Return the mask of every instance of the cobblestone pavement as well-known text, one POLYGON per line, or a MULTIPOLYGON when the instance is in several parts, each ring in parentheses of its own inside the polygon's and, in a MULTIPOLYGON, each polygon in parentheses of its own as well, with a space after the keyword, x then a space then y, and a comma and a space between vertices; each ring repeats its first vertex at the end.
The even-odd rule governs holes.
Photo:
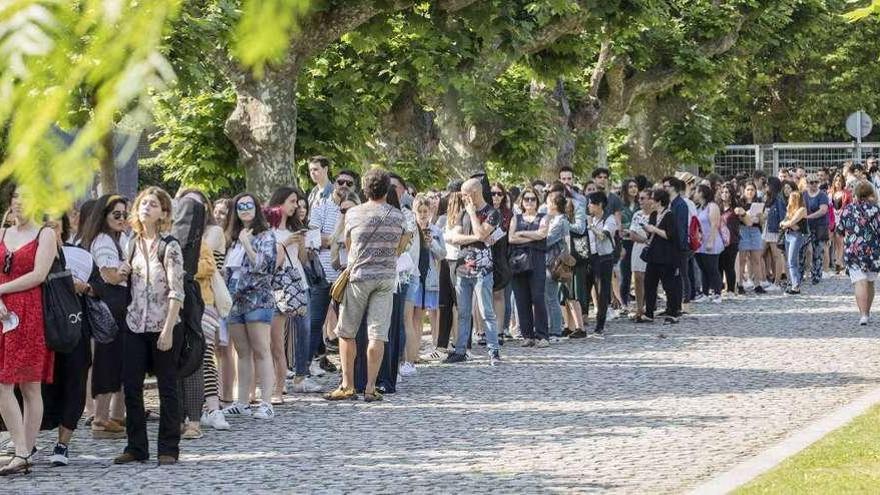
MULTIPOLYGON (((563 342, 546 349, 522 349, 509 344, 504 348, 504 366, 490 368, 481 349, 475 362, 454 366, 420 365, 418 375, 405 380, 398 393, 380 404, 328 403, 316 397, 288 399, 273 422, 239 419, 229 432, 208 432, 203 439, 184 443, 179 465, 161 469, 150 463, 134 466, 110 466, 111 458, 121 452, 125 442, 76 438, 71 446, 73 458, 70 468, 49 469, 44 455, 31 476, 2 480, 3 493, 115 492, 156 494, 225 491, 305 493, 550 492, 679 493, 749 457, 875 386, 880 380, 877 339, 880 322, 866 328, 856 326, 857 317, 848 281, 836 277, 806 290, 802 297, 769 295, 694 307, 694 314, 675 327, 612 322, 608 339, 563 342)), ((51 438, 45 435, 41 442, 51 450, 51 438)), ((155 440, 156 423, 151 423, 151 441, 155 440)))

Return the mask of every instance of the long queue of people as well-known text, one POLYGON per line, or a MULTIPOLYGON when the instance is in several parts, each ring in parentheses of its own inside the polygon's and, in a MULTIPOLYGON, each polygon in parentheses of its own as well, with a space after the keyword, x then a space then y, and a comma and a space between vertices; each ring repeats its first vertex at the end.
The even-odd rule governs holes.
POLYGON ((316 186, 307 194, 294 187, 280 187, 265 204, 252 192, 213 202, 199 190, 183 189, 172 199, 163 189, 148 187, 132 202, 115 194, 88 201, 61 218, 37 222, 26 214, 27 196, 16 190, 0 240, 3 268, 0 279, 0 415, 11 436, 10 459, 0 476, 30 472, 39 429, 58 429, 57 442, 48 460, 52 466, 68 466, 72 436, 83 418, 95 439, 128 439, 117 465, 148 460, 147 420, 159 420, 158 461, 161 466, 178 462, 181 440, 201 438, 204 429, 229 430, 231 417, 270 421, 288 394, 324 393, 324 399, 378 401, 397 390, 398 381, 418 373, 419 362, 462 363, 472 358, 469 348, 486 346, 489 366, 501 365, 503 344, 542 349, 564 339, 605 338, 609 319, 676 324, 692 303, 720 303, 725 299, 777 291, 799 295, 805 279, 818 285, 826 272, 846 270, 855 285, 862 326, 868 323, 880 258, 880 220, 876 190, 864 168, 850 163, 823 178, 797 169, 780 171, 780 176, 697 177, 683 172, 652 183, 641 175, 612 188, 608 169, 598 168, 579 186, 572 170, 564 167, 551 185, 539 180, 508 187, 481 174, 438 191, 417 192, 399 176, 375 167, 362 176, 346 169, 333 174, 328 158, 309 159, 309 175, 316 186), (70 275, 78 306, 75 342, 60 348, 51 307, 44 305, 49 282, 70 275), (143 406, 146 375, 155 375, 160 407, 158 413, 143 406), (327 392, 312 378, 339 372, 339 386, 327 392), (424 324, 431 328, 430 349, 421 350, 424 324), (340 369, 327 357, 338 352, 340 369))

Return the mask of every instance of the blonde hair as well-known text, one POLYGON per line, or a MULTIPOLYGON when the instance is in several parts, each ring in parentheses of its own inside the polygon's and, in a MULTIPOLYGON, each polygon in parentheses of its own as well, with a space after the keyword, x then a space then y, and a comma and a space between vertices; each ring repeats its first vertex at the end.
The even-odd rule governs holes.
POLYGON ((875 191, 873 185, 866 181, 860 181, 854 188, 854 196, 858 201, 863 202, 868 200, 875 195, 875 191))
POLYGON ((429 197, 426 193, 419 193, 415 198, 413 204, 413 209, 414 213, 417 213, 419 208, 423 206, 428 207, 430 211, 431 201, 429 197))
POLYGON ((143 199, 147 196, 151 195, 157 198, 164 213, 165 217, 159 220, 157 227, 158 233, 170 231, 172 224, 172 201, 170 196, 167 192, 160 188, 155 186, 151 186, 139 193, 134 202, 130 214, 130 224, 133 232, 138 236, 142 236, 145 231, 144 227, 138 216, 138 208, 143 199))
POLYGON ((792 219, 795 213, 800 209, 805 207, 805 205, 803 197, 803 193, 797 190, 793 190, 789 196, 786 213, 786 218, 792 219))
POLYGON ((447 228, 451 229, 455 227, 464 208, 463 197, 463 193, 457 192, 453 192, 448 196, 447 213, 447 228))

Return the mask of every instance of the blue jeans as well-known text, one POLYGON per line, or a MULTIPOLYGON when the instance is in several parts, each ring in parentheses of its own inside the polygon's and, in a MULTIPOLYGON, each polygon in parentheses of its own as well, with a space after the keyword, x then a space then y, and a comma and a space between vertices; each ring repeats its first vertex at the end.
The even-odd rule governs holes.
POLYGON ((289 331, 289 335, 293 338, 293 361, 295 368, 295 373, 297 377, 304 377, 309 375, 309 369, 311 358, 311 334, 310 336, 311 325, 310 316, 307 314, 303 316, 288 317, 287 323, 289 331))
POLYGON ((803 234, 799 232, 786 232, 785 237, 786 255, 789 274, 793 289, 799 288, 801 284, 803 275, 800 256, 804 243, 805 239, 803 234))
POLYGON ((455 353, 460 354, 465 354, 468 340, 472 331, 472 306, 475 293, 478 299, 484 323, 484 329, 488 350, 499 350, 498 331, 497 321, 493 304, 493 276, 491 272, 480 278, 471 278, 457 277, 455 282, 456 296, 459 308, 458 319, 459 324, 457 338, 455 344, 455 353))
POLYGON ((545 300, 548 316, 548 332, 550 336, 560 337, 562 334, 563 316, 559 298, 560 288, 560 283, 553 280, 550 274, 545 271, 545 300))
POLYGON ((310 288, 311 294, 308 311, 310 322, 310 359, 318 356, 319 350, 323 342, 323 329, 330 303, 330 287, 322 288, 310 288))

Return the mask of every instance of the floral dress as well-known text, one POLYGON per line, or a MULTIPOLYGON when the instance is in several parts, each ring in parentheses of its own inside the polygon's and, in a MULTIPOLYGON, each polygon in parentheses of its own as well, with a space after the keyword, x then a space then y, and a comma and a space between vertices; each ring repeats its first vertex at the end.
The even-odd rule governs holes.
POLYGON ((255 263, 251 261, 240 244, 237 240, 227 253, 225 271, 225 277, 233 303, 230 316, 239 316, 259 309, 276 309, 272 291, 271 282, 276 267, 276 236, 272 230, 267 230, 255 236, 252 240, 252 246, 256 254, 255 263))
POLYGON ((880 207, 873 203, 867 202, 860 202, 846 205, 837 221, 836 230, 837 234, 844 236, 844 262, 849 269, 857 269, 866 272, 880 272, 880 207))

